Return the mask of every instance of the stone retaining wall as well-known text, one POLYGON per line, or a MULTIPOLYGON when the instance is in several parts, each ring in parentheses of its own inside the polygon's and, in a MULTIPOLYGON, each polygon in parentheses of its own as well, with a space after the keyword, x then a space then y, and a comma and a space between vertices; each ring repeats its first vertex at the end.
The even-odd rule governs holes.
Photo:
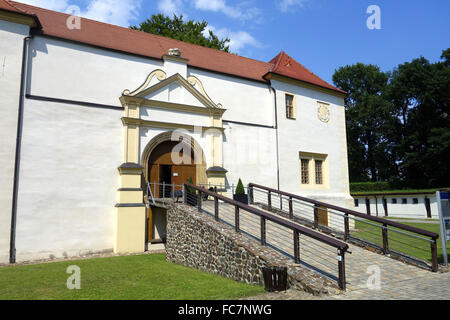
POLYGON ((167 212, 167 236, 166 253, 168 261, 207 272, 212 273, 238 281, 254 285, 264 285, 262 271, 263 267, 272 267, 279 266, 288 268, 289 287, 308 292, 317 295, 339 292, 337 284, 331 281, 315 272, 300 265, 294 264, 292 260, 272 249, 261 245, 255 240, 235 232, 234 229, 222 223, 216 222, 213 217, 203 213, 199 213, 197 209, 189 206, 178 204, 169 204, 167 212))

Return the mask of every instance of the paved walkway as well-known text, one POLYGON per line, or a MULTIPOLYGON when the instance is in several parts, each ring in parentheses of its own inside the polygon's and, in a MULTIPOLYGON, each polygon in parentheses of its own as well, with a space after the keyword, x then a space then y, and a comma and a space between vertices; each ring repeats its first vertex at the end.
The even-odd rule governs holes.
MULTIPOLYGON (((438 299, 442 294, 446 299, 450 299, 450 273, 442 274, 436 274, 369 251, 350 244, 349 250, 353 254, 346 254, 346 264, 347 292, 341 296, 327 298, 340 299, 438 299), (379 271, 381 282, 381 290, 368 290, 368 279, 374 279, 374 274, 379 271)), ((300 246, 300 254, 302 263, 322 274, 336 280, 338 269, 337 252, 329 246, 301 235, 300 246)), ((292 231, 267 221, 267 243, 288 254, 293 255, 293 238, 292 231)), ((260 219, 252 214, 241 211, 241 217, 240 221, 241 229, 249 235, 259 238, 260 226, 260 219)), ((234 207, 220 202, 220 219, 234 226, 234 207)), ((203 209, 209 213, 214 212, 214 206, 212 201, 203 202, 203 209)))

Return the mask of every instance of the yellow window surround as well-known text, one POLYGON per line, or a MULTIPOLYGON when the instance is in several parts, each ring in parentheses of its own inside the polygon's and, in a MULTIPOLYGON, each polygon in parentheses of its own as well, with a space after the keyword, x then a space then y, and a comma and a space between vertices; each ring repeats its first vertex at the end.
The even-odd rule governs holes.
POLYGON ((329 170, 328 155, 324 154, 313 153, 307 152, 299 152, 300 164, 300 188, 303 190, 329 190, 329 170), (316 170, 321 167, 321 176, 319 177, 315 174, 317 174, 316 170), (307 169, 305 169, 305 161, 309 162, 307 163, 307 169), (319 160, 322 163, 319 166, 319 160), (316 183, 321 180, 322 183, 316 183), (306 180, 309 183, 305 183, 306 180), (307 170, 307 173, 304 171, 307 170))

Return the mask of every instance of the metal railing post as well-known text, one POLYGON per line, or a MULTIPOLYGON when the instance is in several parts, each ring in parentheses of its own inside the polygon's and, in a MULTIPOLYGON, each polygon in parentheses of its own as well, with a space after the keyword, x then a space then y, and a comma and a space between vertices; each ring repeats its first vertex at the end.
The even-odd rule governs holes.
POLYGON ((293 233, 294 239, 294 259, 296 264, 300 264, 300 233, 296 230, 295 229, 293 233))
POLYGON ((271 193, 272 195, 271 191, 268 191, 268 210, 271 211, 272 209, 272 200, 271 193))
POLYGON ((346 289, 346 283, 345 264, 345 251, 341 249, 338 249, 338 267, 339 275, 338 279, 339 287, 342 291, 345 291, 346 289))
POLYGON ((316 205, 314 205, 314 228, 316 228, 316 230, 319 226, 319 207, 316 205))
POLYGON ((218 221, 219 221, 219 202, 217 197, 214 197, 214 208, 215 220, 218 221))
POLYGON ((187 198, 187 189, 186 185, 183 185, 183 203, 186 204, 188 203, 187 198))
POLYGON ((175 201, 175 184, 173 184, 172 187, 172 200, 175 201))
POLYGON ((249 201, 252 206, 254 203, 254 191, 252 186, 250 186, 249 189, 249 201))
POLYGON ((383 252, 386 256, 389 252, 388 237, 388 232, 387 225, 385 224, 383 224, 382 230, 383 248, 383 252))
POLYGON ((437 249, 437 239, 435 238, 433 238, 431 243, 431 247, 432 265, 432 271, 434 272, 438 272, 439 268, 438 264, 437 249))
POLYGON ((266 244, 266 218, 261 216, 261 245, 265 246, 266 244))
POLYGON ((235 206, 235 230, 238 234, 240 231, 240 208, 237 206, 235 206))
POLYGON ((165 191, 165 182, 163 182, 163 188, 162 199, 165 199, 166 196, 165 191))
POLYGON ((344 221, 344 240, 347 241, 350 239, 350 232, 349 219, 349 215, 347 214, 345 214, 344 221))
POLYGON ((199 189, 197 196, 197 200, 198 210, 200 213, 202 210, 202 193, 199 189))
POLYGON ((292 220, 294 218, 293 209, 293 200, 291 196, 289 199, 289 218, 292 220))

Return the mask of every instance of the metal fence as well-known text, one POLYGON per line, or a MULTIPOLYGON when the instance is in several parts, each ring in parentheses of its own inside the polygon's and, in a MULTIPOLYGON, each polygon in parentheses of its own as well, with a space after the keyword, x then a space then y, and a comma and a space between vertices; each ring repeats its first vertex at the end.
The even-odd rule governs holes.
POLYGON ((184 203, 196 207, 199 211, 212 216, 217 220, 234 228, 236 232, 244 234, 257 240, 263 245, 270 247, 287 256, 294 259, 296 263, 301 264, 337 282, 341 289, 345 291, 345 255, 349 246, 344 242, 302 226, 296 223, 241 202, 235 201, 225 196, 202 187, 195 186, 189 183, 185 184, 184 203))
POLYGON ((378 217, 374 217, 343 208, 274 189, 254 184, 249 184, 250 203, 260 206, 268 210, 285 216, 294 221, 335 236, 346 241, 366 247, 370 247, 382 253, 425 268, 430 269, 434 272, 438 272, 437 242, 438 234, 378 217), (321 217, 325 216, 326 223, 321 222, 321 217))
POLYGON ((146 192, 146 198, 148 204, 152 203, 154 204, 156 199, 171 199, 175 201, 183 199, 183 190, 184 186, 182 185, 171 184, 159 183, 147 183, 146 192))
MULTIPOLYGON (((237 185, 231 184, 215 184, 210 183, 206 184, 199 184, 200 187, 207 189, 210 191, 213 191, 227 197, 232 199, 235 194, 237 185)), ((244 186, 245 193, 248 195, 250 190, 248 186, 244 186)))

